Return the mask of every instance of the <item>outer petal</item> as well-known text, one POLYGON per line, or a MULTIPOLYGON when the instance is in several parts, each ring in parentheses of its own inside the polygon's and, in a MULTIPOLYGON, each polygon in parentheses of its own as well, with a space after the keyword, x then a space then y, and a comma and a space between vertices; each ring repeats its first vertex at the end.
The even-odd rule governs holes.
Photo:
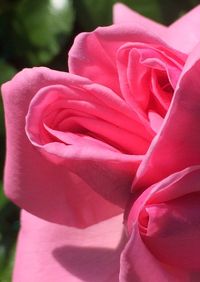
POLYGON ((47 222, 36 217, 24 211, 23 210, 21 221, 22 224, 19 236, 13 282, 25 281, 34 282, 48 282, 63 281, 78 282, 82 281, 93 282, 117 282, 119 273, 119 259, 121 251, 124 245, 124 237, 122 231, 122 217, 118 216, 90 227, 83 230, 63 226, 47 222))
POLYGON ((190 11, 172 24, 168 29, 168 33, 166 34, 166 38, 165 38, 170 45, 178 50, 179 50, 186 53, 190 53, 194 47, 198 44, 200 36, 200 28, 199 30, 200 22, 200 16, 199 18, 200 10, 200 5, 190 11))
POLYGON ((121 259, 120 282, 165 282, 189 282, 188 278, 188 274, 176 269, 171 268, 159 262, 151 253, 147 248, 143 242, 139 234, 138 229, 136 224, 133 229, 131 236, 122 254, 121 259))
POLYGON ((69 66, 70 72, 90 78, 91 80, 107 86, 113 90, 121 96, 121 92, 118 77, 116 62, 116 53, 119 48, 124 44, 130 42, 134 42, 147 43, 161 45, 166 44, 155 34, 153 34, 139 25, 123 24, 125 25, 115 25, 107 27, 102 27, 98 28, 94 31, 89 33, 83 33, 77 36, 73 45, 69 53, 69 66))
POLYGON ((103 86, 94 84, 86 79, 70 74, 65 74, 63 82, 63 85, 44 87, 35 95, 30 104, 29 111, 26 118, 27 121, 26 126, 27 134, 32 144, 40 149, 42 153, 53 162, 75 173, 88 183, 91 188, 110 201, 124 208, 130 194, 131 183, 142 156, 146 151, 152 138, 145 130, 144 126, 139 123, 136 116, 125 103, 122 99, 109 89, 103 86))
POLYGON ((46 69, 47 68, 38 68, 30 70, 25 70, 17 75, 11 82, 6 83, 3 87, 3 97, 5 109, 7 136, 7 155, 5 173, 5 184, 6 194, 17 204, 35 215, 54 222, 82 227, 112 216, 120 212, 120 209, 106 201, 92 190, 85 182, 78 177, 70 173, 65 166, 56 165, 50 162, 39 153, 33 146, 28 139, 25 133, 25 116, 27 113, 30 101, 35 94, 40 88, 57 83, 63 83, 67 74, 46 69))
POLYGON ((163 25, 155 22, 154 21, 147 18, 132 10, 125 5, 121 3, 116 3, 113 8, 113 23, 116 24, 122 24, 126 23, 132 25, 139 25, 144 28, 151 31, 153 33, 155 33, 161 35, 165 34, 168 28, 163 25))
POLYGON ((127 224, 130 237, 121 259, 121 273, 122 281, 134 281, 142 282, 155 281, 161 282, 166 281, 187 282, 198 282, 200 278, 199 263, 199 196, 200 188, 199 184, 200 172, 200 166, 193 166, 173 174, 145 190, 134 203, 129 214, 127 224), (150 211, 147 223, 146 221, 141 222, 144 210, 150 211), (156 212, 155 217, 151 212, 156 212), (168 211, 162 209, 168 207, 168 211), (161 262, 166 260, 166 264, 161 262), (147 229, 144 229, 145 225, 147 229))
POLYGON ((113 15, 113 20, 115 24, 128 24, 133 26, 138 25, 148 30, 153 33, 157 34, 163 39, 171 46, 176 49, 185 53, 190 53, 199 41, 200 33, 199 29, 200 21, 199 15, 200 11, 200 6, 196 7, 187 13, 168 27, 164 26, 149 19, 143 16, 132 10, 126 6, 120 3, 114 4, 113 15))
POLYGON ((162 127, 159 133, 152 142, 146 155, 138 170, 134 185, 136 187, 146 187, 152 184, 174 172, 185 168, 192 165, 198 165, 200 161, 200 133, 199 129, 200 111, 200 97, 199 93, 200 85, 199 75, 200 69, 200 57, 199 55, 200 45, 198 45, 189 57, 184 68, 175 92, 175 94, 169 110, 162 127))

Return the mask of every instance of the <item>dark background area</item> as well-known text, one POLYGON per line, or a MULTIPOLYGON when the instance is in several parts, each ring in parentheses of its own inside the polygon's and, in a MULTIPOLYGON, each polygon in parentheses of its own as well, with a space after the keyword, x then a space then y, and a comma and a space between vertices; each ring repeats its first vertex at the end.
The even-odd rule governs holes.
MULTIPOLYGON (((108 25, 112 23, 112 5, 118 1, 111 0, 41 0, 0 0, 0 84, 12 78, 13 75, 25 67, 29 67, 42 65, 59 70, 67 70, 67 54, 69 49, 73 42, 75 35, 81 32, 93 30, 98 26, 108 25)), ((5 133, 2 102, 0 97, 0 282, 7 282, 11 281, 11 275, 16 242, 17 233, 19 229, 19 209, 6 198, 3 193, 3 170, 5 155, 5 133)), ((125 0, 120 2, 125 4, 144 15, 166 25, 168 25, 192 8, 200 3, 200 1, 192 0, 125 0)))

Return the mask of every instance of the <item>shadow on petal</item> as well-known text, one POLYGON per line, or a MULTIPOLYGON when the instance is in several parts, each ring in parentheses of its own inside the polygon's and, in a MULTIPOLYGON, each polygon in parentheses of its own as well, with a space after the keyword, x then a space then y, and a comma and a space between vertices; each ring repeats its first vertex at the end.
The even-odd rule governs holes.
POLYGON ((70 245, 65 245, 61 247, 56 248, 53 252, 53 256, 66 271, 71 273, 76 277, 81 279, 81 281, 95 282, 111 281, 115 282, 119 281, 120 257, 122 251, 125 245, 126 241, 126 235, 123 233, 120 241, 118 245, 115 249, 108 248, 92 247, 87 246, 83 247, 79 247, 70 245))

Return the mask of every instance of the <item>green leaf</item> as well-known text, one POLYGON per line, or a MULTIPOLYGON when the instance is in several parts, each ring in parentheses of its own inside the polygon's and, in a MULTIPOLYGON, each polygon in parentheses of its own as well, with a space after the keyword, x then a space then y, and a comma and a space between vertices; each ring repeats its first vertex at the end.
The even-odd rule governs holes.
POLYGON ((13 76, 17 71, 15 68, 4 60, 2 59, 0 59, 0 68, 1 72, 0 77, 0 85, 5 82, 11 79, 13 76))
POLYGON ((85 30, 89 30, 93 29, 98 26, 104 25, 111 24, 112 14, 112 8, 113 4, 117 1, 111 0, 103 0, 99 1, 91 0, 74 0, 74 5, 76 9, 76 19, 81 29, 85 30))
POLYGON ((2 188, 2 184, 0 182, 0 281, 3 282, 10 282, 11 280, 13 264, 15 251, 16 239, 19 227, 19 211, 17 207, 15 206, 4 196, 2 188))
POLYGON ((39 64, 47 64, 58 52, 66 40, 66 38, 71 32, 73 28, 74 14, 71 0, 36 0, 34 1, 24 0, 14 2, 3 11, 0 18, 0 40, 2 43, 0 50, 3 57, 7 59, 7 61, 11 61, 20 68, 39 64))
POLYGON ((1 213, 1 209, 8 203, 8 199, 5 197, 2 185, 1 181, 0 184, 0 211, 1 213))
POLYGON ((73 23, 73 12, 72 8, 71 1, 61 0, 63 1, 55 0, 46 0, 42 1, 38 0, 34 1, 24 0, 22 5, 19 6, 18 15, 18 20, 20 19, 21 23, 20 28, 22 27, 24 32, 24 36, 29 46, 25 52, 26 57, 27 57, 31 64, 46 63, 50 61, 60 50, 60 38, 63 34, 66 41, 66 35, 70 33, 72 29, 73 23))
POLYGON ((159 3, 161 15, 161 20, 164 24, 168 25, 175 21, 176 20, 181 16, 185 14, 186 12, 190 10, 195 6, 196 6, 195 1, 185 0, 186 1, 179 0, 173 1, 175 0, 170 0, 168 1, 160 1, 159 3))
MULTIPOLYGON (((8 259, 6 264, 2 264, 2 266, 0 262, 0 276, 1 280, 0 281, 3 282, 10 282, 12 279, 12 274, 14 262, 15 252, 15 248, 16 250, 15 244, 12 248, 11 252, 10 253, 9 259, 8 259)), ((2 255, 4 252, 1 246, 0 247, 0 257, 1 259, 2 255)))

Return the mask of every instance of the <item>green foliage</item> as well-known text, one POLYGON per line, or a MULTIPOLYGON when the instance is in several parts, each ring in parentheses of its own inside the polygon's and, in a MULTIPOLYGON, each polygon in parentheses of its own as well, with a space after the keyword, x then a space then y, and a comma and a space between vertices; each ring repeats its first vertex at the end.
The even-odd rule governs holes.
POLYGON ((8 200, 4 195, 2 188, 2 186, 0 183, 0 277, 0 281, 3 282, 7 282, 11 281, 11 276, 13 264, 13 259, 15 250, 16 238, 19 227, 18 212, 18 208, 8 201, 8 200))
MULTIPOLYGON (((0 261, 0 276, 1 280, 0 281, 3 282, 11 282, 12 278, 12 271, 14 263, 15 250, 15 246, 12 247, 14 248, 12 248, 10 253, 9 258, 7 261, 7 263, 3 265, 2 263, 2 266, 0 261)), ((0 251, 0 260, 2 256, 3 259, 5 255, 2 254, 5 253, 1 251, 1 248, 0 251)))
POLYGON ((1 84, 11 79, 11 78, 16 72, 16 71, 15 67, 8 63, 2 58, 0 58, 0 71, 1 69, 0 84, 1 84))
POLYGON ((0 41, 4 43, 0 46, 1 53, 6 60, 13 62, 21 67, 48 63, 59 51, 64 41, 70 33, 72 29, 74 16, 71 1, 63 0, 63 4, 61 8, 55 4, 61 1, 44 0, 43 1, 37 0, 33 1, 27 0, 22 0, 20 1, 16 1, 15 4, 5 5, 4 8, 0 12, 0 41))
MULTIPOLYGON (((79 25, 85 30, 89 30, 93 29, 98 26, 107 25, 112 24, 112 9, 113 5, 120 1, 110 0, 103 0, 99 1, 93 0, 74 0, 74 4, 77 16, 77 20, 79 25)), ((157 0, 150 0, 152 1, 146 0, 122 0, 120 2, 125 4, 131 8, 132 8, 140 13, 158 21, 162 21, 160 6, 157 0)))
POLYGON ((112 13, 111 14, 112 9, 112 5, 117 1, 111 0, 103 0, 99 1, 91 0, 74 0, 74 5, 76 13, 76 18, 77 22, 81 29, 85 30, 89 30, 93 29, 98 26, 105 25, 107 25, 111 23, 112 13))
POLYGON ((194 1, 188 0, 183 1, 181 0, 173 1, 175 0, 123 0, 119 1, 111 0, 103 0, 99 1, 93 0, 74 0, 74 5, 77 17, 76 18, 77 23, 80 29, 85 30, 89 30, 93 29, 98 26, 107 25, 112 23, 112 7, 115 3, 120 2, 125 4, 131 8, 145 16, 153 19, 164 24, 169 24, 181 15, 190 9, 191 9, 200 2, 195 0, 194 1))
POLYGON ((188 0, 183 0, 185 1, 180 0, 172 1, 174 0, 167 1, 169 0, 157 0, 159 7, 160 11, 161 21, 162 22, 167 25, 173 22, 173 21, 181 16, 194 7, 199 4, 199 1, 195 0, 194 1, 188 0))

